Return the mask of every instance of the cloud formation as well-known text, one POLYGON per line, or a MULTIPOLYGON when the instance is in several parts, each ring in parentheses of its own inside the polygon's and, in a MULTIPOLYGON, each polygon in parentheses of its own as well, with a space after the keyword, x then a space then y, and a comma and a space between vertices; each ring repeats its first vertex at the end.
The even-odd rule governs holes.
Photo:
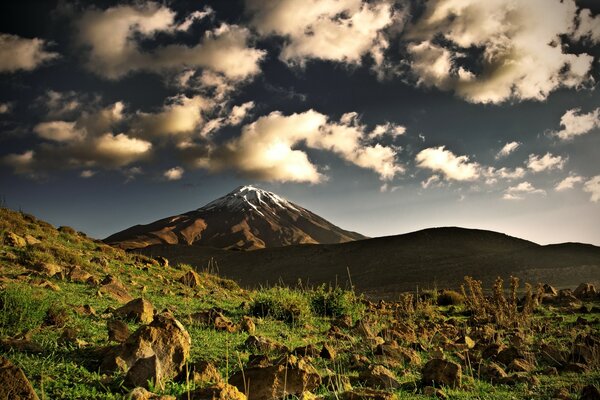
POLYGON ((566 111, 564 115, 561 118, 560 124, 562 127, 561 131, 553 132, 553 134, 563 140, 570 140, 578 136, 586 134, 595 129, 600 127, 600 107, 588 113, 581 113, 581 109, 575 108, 566 111))
POLYGON ((563 191, 567 190, 572 189, 576 183, 580 183, 583 182, 584 178, 580 176, 574 175, 572 175, 567 177, 558 183, 554 188, 555 191, 563 191))
POLYGON ((30 39, 24 38, 14 35, 4 33, 0 33, 0 73, 9 73, 21 70, 30 71, 35 69, 47 62, 59 57, 59 53, 51 52, 46 50, 47 42, 37 38, 30 39))
POLYGON ((527 163, 527 167, 531 170, 535 172, 539 172, 547 170, 562 169, 566 163, 567 159, 560 156, 555 156, 548 152, 543 156, 535 155, 530 153, 527 163))
POLYGON ((163 173, 163 177, 167 180, 170 181, 174 181, 182 179, 184 173, 184 169, 180 167, 174 167, 167 170, 163 173))
POLYGON ((340 122, 329 121, 328 117, 313 110, 284 116, 281 112, 272 112, 243 127, 240 136, 210 150, 208 154, 197 158, 195 164, 215 172, 229 169, 233 169, 247 176, 268 181, 321 183, 326 179, 302 147, 334 153, 351 164, 375 171, 382 180, 392 180, 396 174, 402 173, 404 169, 396 160, 396 150, 391 147, 370 143, 365 127, 359 124, 356 120, 340 122))
POLYGON ((495 158, 498 159, 504 158, 506 157, 515 151, 520 147, 521 143, 514 141, 513 142, 509 142, 504 145, 502 149, 498 152, 495 158))
POLYGON ((518 184, 519 185, 509 187, 504 193, 503 199, 508 200, 519 200, 523 199, 525 194, 538 194, 545 195, 546 193, 544 190, 535 188, 530 182, 525 181, 518 184))
POLYGON ((460 181, 473 181, 479 178, 480 174, 480 165, 476 162, 470 162, 468 156, 457 156, 450 151, 445 149, 445 146, 425 149, 418 153, 415 159, 418 167, 426 169, 443 174, 446 179, 460 181))
POLYGON ((600 200, 600 175, 598 175, 593 177, 584 183, 584 185, 583 190, 586 192, 591 194, 590 201, 595 202, 599 202, 600 200))
POLYGON ((389 45, 387 37, 380 31, 399 19, 390 3, 385 1, 371 2, 360 0, 246 0, 246 8, 252 16, 251 25, 263 36, 276 35, 284 37, 285 41, 279 57, 285 62, 302 64, 308 59, 317 59, 356 64, 360 63, 363 55, 370 54, 378 65, 383 61, 383 52, 389 45))
MULTIPOLYGON (((102 10, 92 8, 83 13, 78 22, 79 34, 79 42, 89 48, 89 56, 87 67, 93 72, 110 79, 118 79, 130 72, 141 70, 156 72, 181 71, 187 68, 206 68, 219 73, 231 79, 240 80, 254 76, 260 72, 259 63, 265 55, 263 51, 248 46, 250 32, 243 27, 225 24, 205 33, 199 43, 191 47, 179 44, 157 45, 151 50, 142 49, 139 39, 152 40, 158 33, 171 34, 189 28, 193 21, 178 26, 175 22, 176 13, 169 8, 153 2, 136 4, 135 6, 121 5, 102 10)), ((195 16, 201 18, 204 14, 195 16)))
POLYGON ((407 47, 411 60, 411 67, 420 85, 453 91, 462 98, 472 103, 501 103, 508 100, 545 100, 552 91, 561 87, 576 88, 588 82, 593 57, 584 53, 578 55, 565 53, 561 44, 560 35, 573 33, 577 7, 573 0, 545 0, 429 0, 422 17, 407 30, 404 36, 410 42, 407 47), (477 53, 475 63, 470 59, 477 53))

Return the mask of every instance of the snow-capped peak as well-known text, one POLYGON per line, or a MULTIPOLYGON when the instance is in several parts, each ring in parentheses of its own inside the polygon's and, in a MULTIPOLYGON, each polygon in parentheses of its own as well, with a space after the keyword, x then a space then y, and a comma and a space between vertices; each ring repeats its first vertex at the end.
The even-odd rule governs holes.
POLYGON ((277 209, 291 209, 295 211, 299 211, 295 206, 283 198, 274 193, 249 185, 241 186, 224 196, 209 203, 201 208, 201 210, 208 210, 218 208, 225 208, 233 211, 237 211, 251 209, 262 215, 266 208, 274 211, 277 209))

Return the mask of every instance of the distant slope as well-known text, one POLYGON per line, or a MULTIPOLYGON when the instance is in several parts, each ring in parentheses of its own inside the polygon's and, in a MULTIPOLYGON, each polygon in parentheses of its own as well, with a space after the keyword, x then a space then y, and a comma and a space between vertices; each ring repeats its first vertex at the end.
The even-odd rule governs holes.
POLYGON ((250 186, 242 186, 222 197, 196 210, 159 220, 146 225, 137 225, 110 236, 103 241, 107 243, 125 249, 134 249, 159 244, 175 245, 179 244, 208 246, 225 249, 248 250, 308 243, 340 243, 366 238, 362 235, 341 229, 310 211, 288 201, 273 193, 250 186))
POLYGON ((220 275, 234 279, 246 287, 281 282, 294 285, 298 280, 315 284, 329 282, 347 285, 349 269, 354 286, 360 291, 377 296, 391 297, 399 292, 428 287, 458 287, 466 274, 490 283, 498 276, 506 278, 513 274, 531 282, 546 282, 559 286, 573 286, 584 281, 598 281, 600 274, 600 247, 575 243, 542 246, 535 243, 494 232, 451 227, 428 229, 403 235, 376 238, 334 245, 301 245, 259 250, 250 252, 237 252, 193 246, 153 246, 139 251, 149 255, 162 255, 174 262, 188 263, 203 269, 211 258, 218 263, 220 275))

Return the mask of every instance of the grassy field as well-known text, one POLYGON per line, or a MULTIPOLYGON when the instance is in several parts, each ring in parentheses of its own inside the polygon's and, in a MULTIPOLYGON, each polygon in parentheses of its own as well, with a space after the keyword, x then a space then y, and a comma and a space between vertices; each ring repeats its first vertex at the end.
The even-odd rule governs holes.
MULTIPOLYGON (((240 328, 246 316, 255 323, 256 329, 252 334, 277 345, 266 352, 272 363, 301 346, 314 345, 319 352, 306 361, 319 372, 322 383, 311 391, 314 395, 327 399, 347 398, 347 392, 375 384, 365 378, 364 372, 377 365, 385 366, 394 379, 378 388, 400 399, 447 396, 458 399, 525 399, 578 398, 585 385, 600 385, 599 295, 578 299, 566 292, 554 297, 537 287, 516 286, 518 282, 506 282, 504 287, 482 288, 477 281, 466 279, 463 291, 430 291, 399 296, 395 301, 374 303, 353 292, 331 287, 270 287, 250 291, 240 289, 235 282, 210 274, 216 267, 209 264, 199 275, 199 284, 193 288, 179 281, 192 268, 187 265, 167 265, 162 261, 115 249, 66 227, 56 228, 32 216, 5 209, 0 209, 0 316, 0 353, 22 369, 41 399, 124 399, 132 388, 124 387, 124 373, 102 374, 99 367, 108 345, 107 322, 115 318, 114 311, 123 304, 99 288, 106 276, 111 275, 121 281, 131 297, 148 299, 158 312, 168 310, 185 326, 192 339, 189 365, 202 360, 212 363, 225 380, 240 371, 258 351, 247 343, 250 333, 240 328), (460 384, 441 387, 441 392, 427 396, 431 389, 423 381, 423 366, 433 358, 442 358, 462 367, 460 384), (522 373, 514 362, 505 364, 484 353, 494 346, 517 349, 527 365, 522 373), (51 277, 40 265, 56 265, 66 271, 76 265, 92 277, 82 282, 59 273, 51 277), (194 314, 214 309, 232 323, 230 331, 198 320, 194 314), (508 374, 505 380, 492 379, 481 371, 493 361, 508 374), (561 362, 543 356, 543 349, 552 348, 565 357, 561 362), (323 356, 321 349, 325 343, 336 351, 334 357, 323 356), (581 368, 577 373, 572 365, 576 361, 581 368)), ((187 393, 210 383, 168 380, 163 387, 149 385, 155 393, 187 399, 187 393)), ((142 323, 124 319, 133 333, 142 323)))

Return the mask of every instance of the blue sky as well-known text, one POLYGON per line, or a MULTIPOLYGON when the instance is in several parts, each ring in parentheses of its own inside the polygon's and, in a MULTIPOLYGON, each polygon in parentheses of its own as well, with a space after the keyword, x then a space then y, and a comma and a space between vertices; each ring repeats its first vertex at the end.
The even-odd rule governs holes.
POLYGON ((371 236, 392 235, 434 226, 461 226, 494 230, 542 243, 577 241, 600 244, 600 162, 600 93, 598 89, 600 45, 600 9, 595 1, 551 0, 439 0, 421 1, 309 0, 248 0, 200 2, 43 2, 0 5, 0 194, 8 206, 30 212, 59 225, 69 225, 100 238, 132 225, 195 209, 243 184, 254 184, 282 195, 341 226, 371 236))

